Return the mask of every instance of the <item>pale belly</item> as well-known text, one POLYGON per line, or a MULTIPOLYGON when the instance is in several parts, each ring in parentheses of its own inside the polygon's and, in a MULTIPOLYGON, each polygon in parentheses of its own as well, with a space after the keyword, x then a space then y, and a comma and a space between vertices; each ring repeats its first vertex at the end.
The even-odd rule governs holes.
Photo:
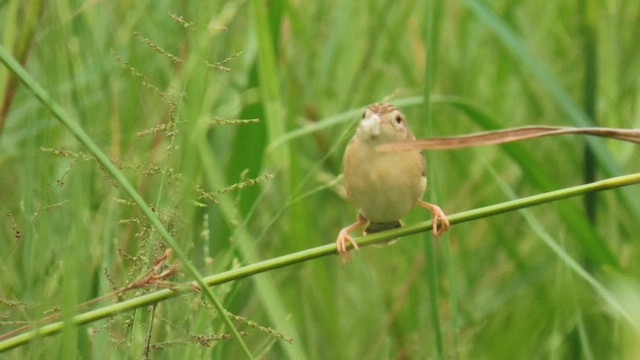
POLYGON ((408 213, 423 196, 426 185, 426 179, 424 175, 424 161, 422 155, 418 152, 406 152, 400 152, 369 155, 360 159, 354 158, 345 168, 344 172, 348 196, 362 214, 370 221, 378 223, 392 222, 398 220, 408 213))

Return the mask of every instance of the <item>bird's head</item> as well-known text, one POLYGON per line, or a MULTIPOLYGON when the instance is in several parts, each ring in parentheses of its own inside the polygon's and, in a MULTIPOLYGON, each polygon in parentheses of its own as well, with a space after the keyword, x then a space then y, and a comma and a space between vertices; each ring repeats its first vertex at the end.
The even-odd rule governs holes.
POLYGON ((366 107, 364 111, 357 130, 356 135, 360 141, 378 144, 408 140, 413 139, 413 135, 407 126, 405 115, 399 110, 392 105, 381 103, 376 103, 366 107))

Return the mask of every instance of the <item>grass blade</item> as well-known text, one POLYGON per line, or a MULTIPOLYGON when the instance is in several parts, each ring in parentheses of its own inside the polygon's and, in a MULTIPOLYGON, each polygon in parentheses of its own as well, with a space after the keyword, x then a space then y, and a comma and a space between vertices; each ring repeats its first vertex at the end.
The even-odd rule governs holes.
POLYGON ((242 338, 220 302, 207 285, 202 276, 188 258, 185 251, 180 247, 145 201, 124 176, 122 172, 117 168, 85 132, 50 96, 11 56, 4 48, 0 45, 0 59, 41 102, 59 121, 63 123, 82 144, 86 146, 89 151, 122 187, 139 207, 159 233, 171 247, 186 269, 195 279, 211 302, 213 303, 248 358, 253 358, 242 338))

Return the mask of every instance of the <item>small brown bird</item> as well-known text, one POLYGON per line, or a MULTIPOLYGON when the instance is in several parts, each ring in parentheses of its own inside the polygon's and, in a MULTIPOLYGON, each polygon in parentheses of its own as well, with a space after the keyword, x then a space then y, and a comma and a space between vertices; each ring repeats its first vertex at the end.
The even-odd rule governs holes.
POLYGON ((432 211, 433 217, 433 233, 437 236, 448 229, 450 224, 444 212, 437 206, 421 200, 426 188, 425 159, 419 150, 412 150, 380 152, 375 149, 380 145, 415 140, 415 136, 408 128, 404 114, 400 110, 389 104, 377 103, 368 106, 364 111, 356 133, 345 150, 343 162, 347 196, 357 207, 359 212, 356 222, 342 229, 336 241, 337 252, 342 255, 344 264, 351 258, 346 243, 352 244, 354 249, 359 250, 357 243, 349 236, 349 232, 368 223, 364 231, 365 234, 383 231, 403 226, 399 220, 418 204, 432 211))

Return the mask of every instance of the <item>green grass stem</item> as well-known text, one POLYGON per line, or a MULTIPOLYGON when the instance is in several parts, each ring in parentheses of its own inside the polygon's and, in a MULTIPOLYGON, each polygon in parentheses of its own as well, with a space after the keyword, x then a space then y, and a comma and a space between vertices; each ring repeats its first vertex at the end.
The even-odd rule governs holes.
MULTIPOLYGON (((640 173, 606 179, 595 182, 500 203, 450 215, 449 219, 452 225, 458 224, 556 201, 594 192, 612 189, 640 183, 640 173)), ((205 288, 237 280, 268 271, 335 254, 335 244, 329 243, 324 245, 266 260, 247 265, 203 278, 198 284, 204 283, 205 288)), ((77 326, 89 323, 138 308, 176 297, 193 291, 193 287, 189 285, 183 285, 174 288, 161 290, 74 316, 69 320, 71 325, 77 326)), ((390 240, 418 233, 430 231, 432 227, 432 221, 424 221, 396 229, 362 237, 357 240, 361 248, 386 242, 390 240)), ((30 342, 39 337, 49 336, 61 332, 65 325, 65 321, 60 321, 20 334, 0 342, 0 353, 30 342)), ((584 277, 584 270, 580 270, 579 266, 572 261, 567 260, 568 256, 562 256, 563 260, 572 265, 572 268, 584 277)), ((639 326, 627 316, 622 316, 634 326, 639 326)), ((555 250, 556 254, 564 254, 564 251, 555 250)), ((450 231, 456 231, 454 226, 450 231)))
POLYGON ((219 312, 245 354, 249 358, 254 358, 220 302, 205 282, 203 277, 189 260, 185 251, 180 247, 145 201, 125 177, 123 173, 114 165, 104 153, 86 133, 51 97, 39 83, 28 74, 2 46, 0 46, 0 60, 40 101, 53 115, 69 129, 72 133, 89 151, 131 197, 159 233, 171 247, 189 274, 194 277, 197 283, 202 287, 205 294, 219 312))

